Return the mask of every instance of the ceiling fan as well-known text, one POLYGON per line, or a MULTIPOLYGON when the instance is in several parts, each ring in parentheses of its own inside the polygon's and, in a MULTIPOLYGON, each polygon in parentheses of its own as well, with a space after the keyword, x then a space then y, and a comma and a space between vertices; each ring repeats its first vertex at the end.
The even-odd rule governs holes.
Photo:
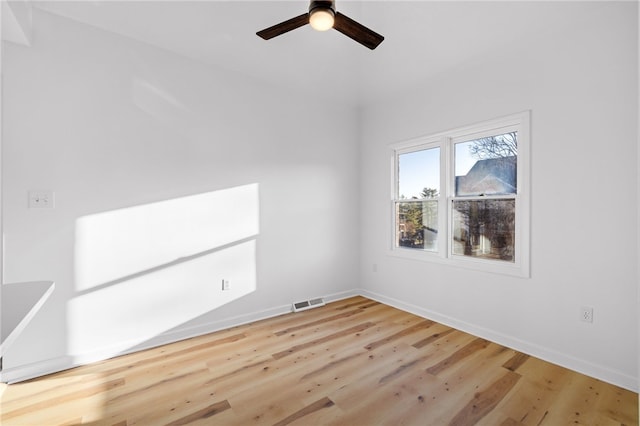
POLYGON ((257 32, 256 34, 262 38, 268 40, 275 37, 308 24, 318 31, 325 31, 333 28, 361 44, 373 50, 384 40, 383 36, 375 32, 335 10, 335 1, 315 1, 311 0, 308 12, 275 25, 257 32))

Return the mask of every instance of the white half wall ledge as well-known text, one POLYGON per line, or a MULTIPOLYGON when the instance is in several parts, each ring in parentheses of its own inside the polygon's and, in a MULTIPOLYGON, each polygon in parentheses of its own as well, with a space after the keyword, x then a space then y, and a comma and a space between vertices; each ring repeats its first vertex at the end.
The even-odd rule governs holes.
POLYGON ((0 310, 1 316, 1 328, 0 359, 6 352, 8 347, 17 339, 53 292, 56 284, 52 281, 37 281, 33 282, 13 283, 3 283, 0 290, 2 293, 2 302, 0 310))

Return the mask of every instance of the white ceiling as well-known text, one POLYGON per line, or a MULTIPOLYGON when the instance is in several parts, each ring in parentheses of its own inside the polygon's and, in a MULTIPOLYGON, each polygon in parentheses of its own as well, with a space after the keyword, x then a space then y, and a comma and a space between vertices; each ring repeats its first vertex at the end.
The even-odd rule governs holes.
POLYGON ((196 60, 246 74, 284 88, 346 104, 358 104, 408 91, 423 80, 466 63, 477 56, 517 48, 527 39, 562 24, 556 17, 568 15, 553 13, 560 8, 571 7, 571 3, 534 2, 430 1, 336 1, 336 9, 386 37, 385 41, 375 50, 371 51, 336 31, 319 33, 306 26, 267 41, 256 36, 255 32, 305 12, 309 6, 307 0, 267 1, 82 1, 42 1, 32 3, 35 7, 172 51, 196 60))

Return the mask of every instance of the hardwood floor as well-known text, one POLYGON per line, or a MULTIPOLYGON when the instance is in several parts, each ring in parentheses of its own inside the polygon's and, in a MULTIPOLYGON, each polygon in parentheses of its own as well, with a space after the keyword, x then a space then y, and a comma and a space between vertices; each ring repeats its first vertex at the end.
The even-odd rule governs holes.
POLYGON ((473 425, 510 426, 535 425, 638 425, 638 395, 445 326, 361 297, 355 297, 308 311, 285 315, 17 384, 2 387, 0 423, 4 425, 187 425, 473 425))

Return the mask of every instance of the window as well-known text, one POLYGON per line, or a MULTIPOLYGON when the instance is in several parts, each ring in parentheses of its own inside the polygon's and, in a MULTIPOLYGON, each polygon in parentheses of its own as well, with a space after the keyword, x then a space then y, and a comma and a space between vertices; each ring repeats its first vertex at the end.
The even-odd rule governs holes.
POLYGON ((486 271, 525 276, 529 276, 529 113, 523 113, 398 144, 393 145, 394 170, 393 177, 393 255, 439 262, 486 271))
POLYGON ((439 172, 440 154, 440 147, 416 150, 398 154, 398 195, 396 205, 396 240, 399 247, 417 248, 432 251, 437 251, 438 217, 438 198, 440 191, 440 176, 439 172))

